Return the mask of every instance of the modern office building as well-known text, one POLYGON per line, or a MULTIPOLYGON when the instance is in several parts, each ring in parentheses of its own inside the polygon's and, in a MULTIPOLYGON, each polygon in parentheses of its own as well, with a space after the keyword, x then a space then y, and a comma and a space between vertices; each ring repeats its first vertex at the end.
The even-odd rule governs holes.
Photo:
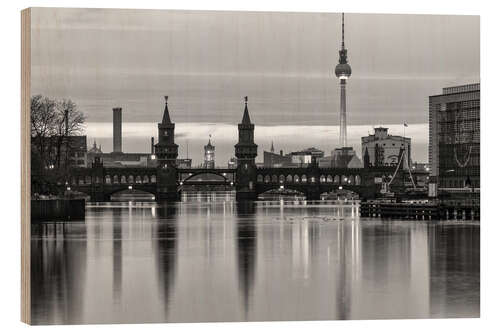
POLYGON ((383 127, 379 127, 374 129, 374 133, 361 138, 362 144, 362 156, 364 167, 393 166, 398 164, 401 156, 405 156, 405 158, 402 162, 403 169, 408 169, 408 166, 412 164, 411 159, 411 138, 388 134, 388 128, 383 127), (407 152, 403 155, 404 149, 407 152))
POLYGON ((468 188, 480 189, 480 83, 465 85, 443 88, 442 94, 429 97, 429 161, 431 175, 437 180, 438 188, 448 190, 468 188))

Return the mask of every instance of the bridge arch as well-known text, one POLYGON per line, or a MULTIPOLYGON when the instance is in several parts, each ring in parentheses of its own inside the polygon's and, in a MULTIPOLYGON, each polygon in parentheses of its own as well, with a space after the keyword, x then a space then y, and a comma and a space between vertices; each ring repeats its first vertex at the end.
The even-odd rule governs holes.
POLYGON ((156 193, 155 193, 149 189, 141 187, 137 188, 129 189, 128 185, 114 189, 113 191, 105 193, 110 200, 114 196, 116 197, 117 195, 130 193, 131 194, 143 195, 144 196, 148 194, 149 198, 146 197, 142 199, 154 200, 155 197, 156 199, 156 193))
POLYGON ((215 176, 220 178, 227 182, 231 181, 230 180, 225 174, 226 173, 220 173, 215 171, 205 170, 207 171, 203 171, 191 173, 185 178, 181 180, 184 182, 189 180, 193 180, 193 179, 202 175, 215 175, 215 176))
POLYGON ((306 197, 307 195, 305 192, 300 189, 293 186, 282 189, 281 190, 280 185, 279 185, 275 187, 274 186, 265 188, 257 191, 257 196, 259 197, 266 194, 271 195, 276 194, 274 195, 291 196, 302 196, 306 197))

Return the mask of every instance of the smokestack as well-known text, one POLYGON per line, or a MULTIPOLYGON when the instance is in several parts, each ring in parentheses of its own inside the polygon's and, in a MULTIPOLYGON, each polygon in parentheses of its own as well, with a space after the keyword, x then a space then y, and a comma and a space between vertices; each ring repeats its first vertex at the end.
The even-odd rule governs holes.
POLYGON ((65 125, 65 136, 68 136, 69 132, 69 119, 68 121, 69 115, 69 111, 67 110, 64 111, 65 125))
POLYGON ((280 156, 283 156, 283 150, 280 150, 280 156))
POLYGON ((113 108, 113 152, 116 153, 121 153, 122 151, 122 108, 120 107, 115 107, 117 108, 113 108))
POLYGON ((154 137, 151 137, 151 155, 154 155, 155 151, 154 153, 154 137))

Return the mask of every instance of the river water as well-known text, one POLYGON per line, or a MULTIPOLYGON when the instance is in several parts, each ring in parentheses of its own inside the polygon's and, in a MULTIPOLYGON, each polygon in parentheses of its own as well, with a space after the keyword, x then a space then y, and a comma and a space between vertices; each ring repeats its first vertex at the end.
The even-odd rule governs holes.
POLYGON ((85 221, 33 225, 31 246, 32 320, 35 324, 119 323, 355 319, 479 317, 479 275, 480 227, 478 222, 450 221, 386 221, 356 217, 355 205, 340 206, 335 202, 319 205, 307 205, 300 201, 286 205, 279 202, 236 203, 231 194, 183 196, 183 202, 160 205, 152 202, 113 202, 87 206, 85 221))

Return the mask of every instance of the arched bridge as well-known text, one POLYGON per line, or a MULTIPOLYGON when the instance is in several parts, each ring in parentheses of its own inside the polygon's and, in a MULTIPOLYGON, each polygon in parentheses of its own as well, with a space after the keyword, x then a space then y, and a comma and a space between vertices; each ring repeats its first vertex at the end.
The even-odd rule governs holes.
MULTIPOLYGON (((361 197, 368 198, 373 197, 379 189, 375 181, 376 177, 388 176, 392 172, 392 167, 347 169, 309 167, 305 168, 266 168, 260 167, 255 169, 256 173, 255 184, 255 197, 270 190, 279 189, 292 189, 305 194, 308 199, 313 200, 319 199, 321 194, 342 188, 358 193, 361 197)), ((98 164, 90 168, 72 168, 69 178, 65 181, 65 186, 73 191, 81 192, 90 196, 92 201, 108 201, 114 193, 129 189, 140 190, 151 194, 156 197, 162 186, 158 168, 133 168, 129 167, 123 168, 106 168, 98 164)), ((177 176, 175 185, 178 193, 190 185, 224 186, 237 188, 238 181, 237 174, 237 169, 224 168, 204 169, 193 169, 179 168, 176 171, 177 176)))

